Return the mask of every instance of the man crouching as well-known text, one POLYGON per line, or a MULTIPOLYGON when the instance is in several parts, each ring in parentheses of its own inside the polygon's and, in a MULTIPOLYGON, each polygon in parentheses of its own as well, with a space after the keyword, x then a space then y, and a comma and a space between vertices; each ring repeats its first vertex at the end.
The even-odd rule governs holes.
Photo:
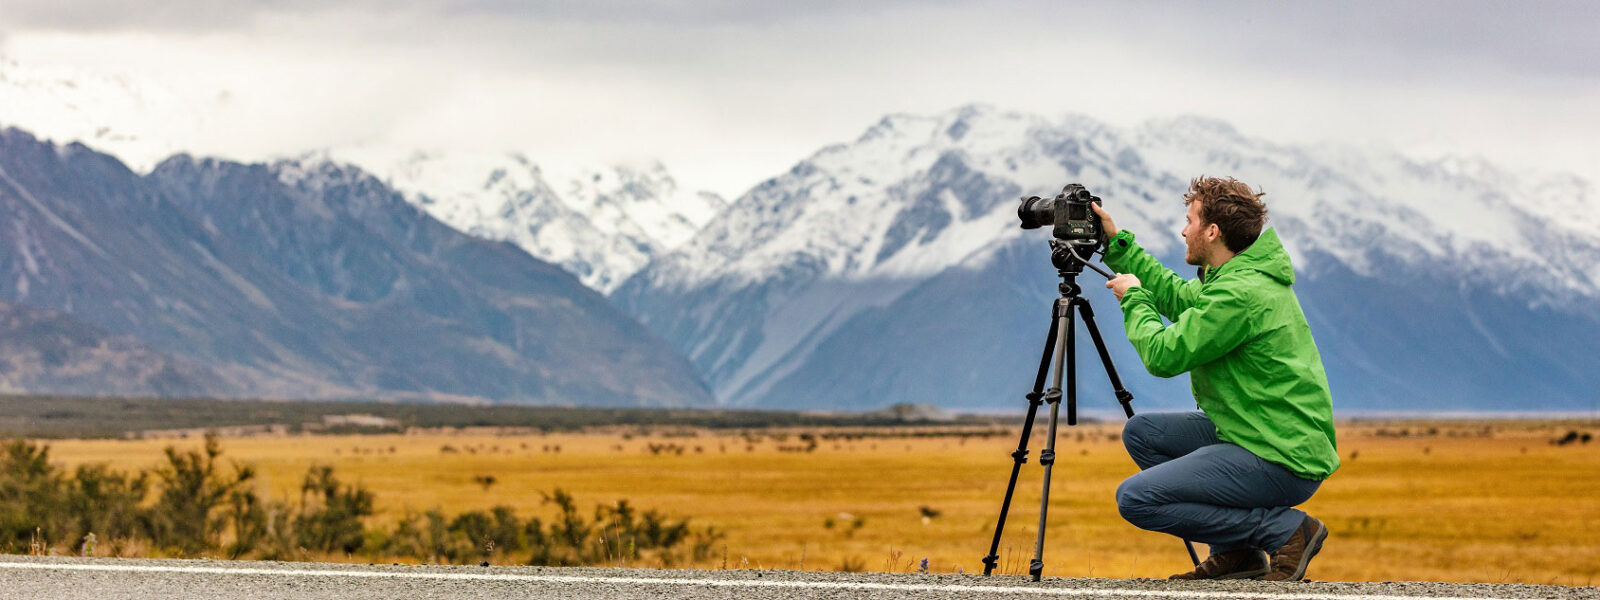
POLYGON ((1107 283, 1119 299, 1128 338, 1151 375, 1169 378, 1188 371, 1199 412, 1139 414, 1127 422, 1122 439, 1141 472, 1121 483, 1116 498, 1122 516, 1136 526, 1210 544, 1210 556, 1193 571, 1171 576, 1175 579, 1258 578, 1277 581, 1300 581, 1329 533, 1323 523, 1292 507, 1304 503, 1339 466, 1328 381, 1304 314, 1293 291, 1294 271, 1274 229, 1263 230, 1268 215, 1260 194, 1233 178, 1200 177, 1191 181, 1185 229, 1186 263, 1200 267, 1197 280, 1184 280, 1135 243, 1133 232, 1118 229, 1109 213, 1094 205, 1110 238, 1104 262, 1121 274, 1107 283))

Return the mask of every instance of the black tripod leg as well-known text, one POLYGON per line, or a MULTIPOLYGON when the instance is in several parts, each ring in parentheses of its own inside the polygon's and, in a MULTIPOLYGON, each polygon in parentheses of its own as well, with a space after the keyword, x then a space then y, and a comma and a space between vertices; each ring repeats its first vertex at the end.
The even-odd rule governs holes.
POLYGON ((1058 301, 1052 308, 1051 324, 1032 391, 1026 395, 1029 405, 1017 449, 1011 455, 1014 462, 999 515, 989 554, 982 559, 984 566, 984 575, 990 575, 998 564, 998 549, 1021 467, 1026 462, 1028 444, 1038 408, 1042 402, 1044 385, 1050 366, 1050 360, 1056 348, 1059 321, 1061 312, 1058 301))
MULTIPOLYGON (((1083 314, 1083 319, 1107 373, 1116 395, 1124 410, 1126 415, 1131 418, 1135 415, 1131 403, 1133 397, 1131 393, 1125 389, 1116 371, 1105 344, 1094 319, 1092 309, 1087 301, 1080 298, 1075 303, 1083 314)), ((1193 543, 1185 539, 1184 544, 1193 564, 1197 566, 1200 562, 1193 543)))
MULTIPOLYGON (((1066 372, 1066 391, 1065 400, 1067 408, 1067 425, 1077 425, 1076 402, 1075 321, 1072 307, 1070 302, 1066 309, 1068 325, 1066 332, 1066 350, 1065 354, 1066 372)), ((1057 381, 1057 388, 1061 383, 1057 381)), ((1052 443, 1054 437, 1052 432, 1052 443)))
POLYGON ((1127 417, 1132 417, 1134 413, 1131 403, 1134 396, 1124 387, 1117 372, 1095 321, 1092 309, 1087 301, 1080 298, 1077 304, 1083 315, 1083 319, 1111 383, 1115 394, 1127 417))
MULTIPOLYGON (((1074 315, 1070 303, 1062 302, 1061 315, 1057 322, 1058 327, 1053 386, 1046 392, 1045 399, 1051 406, 1048 424, 1048 436, 1045 449, 1041 452, 1040 463, 1044 468, 1043 484, 1034 558, 1031 562, 1029 572, 1034 581, 1041 581, 1043 565, 1042 559, 1046 529, 1051 477, 1055 456, 1055 444, 1057 436, 1058 413, 1062 396, 1063 362, 1070 366, 1073 360, 1074 315)), ((1069 390, 1075 377, 1068 377, 1069 390)))

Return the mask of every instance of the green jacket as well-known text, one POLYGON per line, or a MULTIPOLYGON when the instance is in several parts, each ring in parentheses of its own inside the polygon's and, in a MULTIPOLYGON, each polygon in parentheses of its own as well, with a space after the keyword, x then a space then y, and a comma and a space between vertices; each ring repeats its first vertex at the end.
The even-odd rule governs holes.
POLYGON ((1189 371, 1195 401, 1216 425, 1219 438, 1243 448, 1306 479, 1324 480, 1339 467, 1330 394, 1324 369, 1305 317, 1292 288, 1295 273, 1274 229, 1264 230, 1255 243, 1219 267, 1204 269, 1199 280, 1184 280, 1136 244, 1132 233, 1124 229, 1110 239, 1104 262, 1116 271, 1136 275, 1142 284, 1128 290, 1121 301, 1127 335, 1150 374, 1167 378, 1189 371), (1173 322, 1163 326, 1161 315, 1173 322))

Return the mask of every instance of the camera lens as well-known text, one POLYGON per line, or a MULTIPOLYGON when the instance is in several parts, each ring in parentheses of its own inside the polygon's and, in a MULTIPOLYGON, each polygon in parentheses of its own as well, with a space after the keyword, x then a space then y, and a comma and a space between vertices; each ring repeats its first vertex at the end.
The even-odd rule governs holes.
POLYGON ((1038 196, 1030 196, 1022 199, 1018 209, 1018 215, 1023 229, 1033 229, 1054 223, 1053 202, 1044 200, 1038 196))

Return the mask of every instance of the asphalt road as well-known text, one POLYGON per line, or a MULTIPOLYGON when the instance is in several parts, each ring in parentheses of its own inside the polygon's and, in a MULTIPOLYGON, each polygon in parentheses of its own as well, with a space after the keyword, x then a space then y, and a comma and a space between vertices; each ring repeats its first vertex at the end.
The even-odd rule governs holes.
POLYGON ((185 560, 89 559, 54 557, 0 556, 0 599, 91 598, 97 600, 141 598, 226 600, 412 598, 511 599, 709 599, 816 598, 839 599, 1040 599, 1059 598, 1160 600, 1186 598, 1261 600, 1388 600, 1404 598, 1517 599, 1600 599, 1600 587, 1415 583, 1360 583, 1172 582, 1151 580, 1047 579, 1037 584, 1018 576, 817 573, 789 571, 679 571, 597 568, 413 566, 185 560))

